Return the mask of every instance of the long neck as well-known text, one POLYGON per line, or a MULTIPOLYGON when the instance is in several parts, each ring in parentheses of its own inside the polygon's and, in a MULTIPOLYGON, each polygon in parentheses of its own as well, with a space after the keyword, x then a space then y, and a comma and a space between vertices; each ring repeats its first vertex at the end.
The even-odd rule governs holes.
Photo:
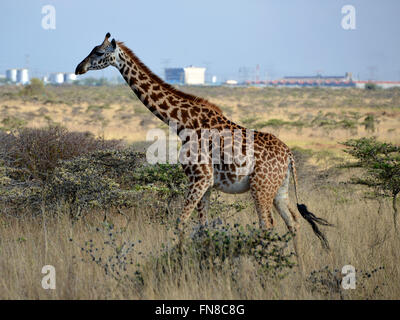
POLYGON ((168 124, 171 121, 176 121, 179 126, 185 126, 186 119, 182 119, 182 116, 180 110, 185 101, 180 97, 169 90, 168 86, 145 66, 130 50, 125 47, 119 47, 118 57, 119 59, 118 68, 122 76, 133 91, 146 107, 155 115, 164 122, 168 124))
POLYGON ((196 123, 195 118, 204 117, 212 117, 218 114, 222 115, 222 111, 217 107, 205 100, 179 91, 163 81, 148 68, 135 56, 131 50, 126 47, 121 43, 118 43, 117 62, 117 67, 127 83, 138 97, 149 110, 160 119, 167 124, 172 121, 177 122, 178 128, 182 128, 199 127, 198 123, 196 123))

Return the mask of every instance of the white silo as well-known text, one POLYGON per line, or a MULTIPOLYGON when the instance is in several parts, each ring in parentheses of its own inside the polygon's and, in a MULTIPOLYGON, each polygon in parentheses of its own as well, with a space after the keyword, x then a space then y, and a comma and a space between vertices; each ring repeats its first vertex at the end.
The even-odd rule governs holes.
POLYGON ((28 69, 18 69, 17 72, 17 83, 22 84, 27 84, 29 81, 29 76, 28 69))
POLYGON ((6 70, 6 79, 12 82, 17 82, 17 69, 10 69, 6 70))
POLYGON ((64 82, 67 83, 71 83, 77 80, 77 76, 73 73, 64 73, 64 82))

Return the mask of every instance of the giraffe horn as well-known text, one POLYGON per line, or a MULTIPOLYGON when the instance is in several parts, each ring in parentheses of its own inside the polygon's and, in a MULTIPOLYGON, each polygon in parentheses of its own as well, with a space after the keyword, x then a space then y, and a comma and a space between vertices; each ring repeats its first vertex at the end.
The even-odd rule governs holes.
POLYGON ((109 32, 108 32, 105 37, 104 42, 103 40, 103 44, 107 42, 108 42, 108 40, 111 36, 109 32))

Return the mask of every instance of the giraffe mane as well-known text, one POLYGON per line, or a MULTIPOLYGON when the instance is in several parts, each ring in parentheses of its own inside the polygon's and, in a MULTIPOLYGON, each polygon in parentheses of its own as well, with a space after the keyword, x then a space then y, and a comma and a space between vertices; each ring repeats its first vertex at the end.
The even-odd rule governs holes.
POLYGON ((191 94, 185 93, 177 89, 164 81, 150 70, 133 52, 130 48, 129 48, 122 42, 116 42, 120 48, 146 73, 153 81, 161 85, 165 89, 174 94, 184 99, 188 100, 192 102, 199 103, 221 114, 223 113, 219 107, 205 99, 191 94))

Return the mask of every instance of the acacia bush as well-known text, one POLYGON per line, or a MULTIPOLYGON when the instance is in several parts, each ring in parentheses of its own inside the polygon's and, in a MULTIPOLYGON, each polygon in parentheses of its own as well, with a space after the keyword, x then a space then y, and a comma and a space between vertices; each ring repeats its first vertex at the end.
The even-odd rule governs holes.
POLYGON ((285 277, 288 271, 296 265, 292 260, 294 253, 287 248, 292 238, 289 233, 281 235, 267 230, 263 230, 249 225, 243 226, 239 224, 231 225, 224 225, 212 224, 207 227, 201 227, 194 231, 190 237, 185 237, 180 244, 175 245, 171 248, 165 247, 159 255, 154 257, 152 264, 154 263, 158 269, 161 276, 167 273, 176 273, 180 271, 183 265, 220 272, 230 272, 232 277, 236 277, 237 265, 241 258, 250 258, 258 267, 260 274, 281 278, 285 277))
POLYGON ((63 206, 67 208, 72 216, 78 216, 90 209, 97 208, 101 210, 107 210, 114 207, 132 207, 139 203, 151 202, 153 206, 157 205, 162 212, 183 194, 186 178, 180 166, 166 164, 148 165, 145 160, 145 155, 132 149, 121 149, 118 141, 109 141, 95 138, 91 135, 69 132, 64 129, 56 127, 51 127, 47 129, 23 130, 18 134, 1 134, 1 164, 0 168, 1 180, 0 201, 3 205, 3 210, 10 212, 17 212, 26 207, 34 213, 40 213, 44 205, 47 210, 56 210, 63 206))
POLYGON ((19 92, 20 95, 25 96, 44 95, 46 94, 46 90, 43 81, 37 78, 32 78, 29 84, 23 87, 19 92))
POLYGON ((145 160, 145 154, 131 149, 122 150, 102 150, 83 156, 62 162, 55 170, 52 178, 46 186, 46 197, 50 203, 56 203, 60 201, 67 201, 75 212, 93 208, 108 209, 114 207, 131 207, 139 203, 143 206, 146 201, 160 202, 160 209, 171 203, 175 199, 184 192, 185 176, 179 165, 160 164, 148 165, 145 160))
POLYGON ((53 174, 44 189, 43 196, 49 204, 57 204, 61 202, 67 202, 74 214, 93 208, 108 209, 114 206, 131 206, 131 201, 134 197, 134 190, 125 189, 121 186, 121 182, 126 181, 130 175, 139 164, 142 155, 132 150, 100 150, 93 153, 62 162, 55 169, 53 174))
POLYGON ((107 140, 95 137, 91 132, 71 132, 60 126, 50 126, 46 128, 20 128, 10 133, 0 132, 0 158, 3 162, 5 166, 20 170, 24 180, 38 179, 44 181, 50 177, 59 160, 66 160, 98 150, 113 149, 121 147, 121 141, 117 140, 107 140))
POLYGON ((376 196, 391 197, 392 199, 394 225, 397 231, 397 215, 398 211, 396 202, 398 194, 400 193, 400 147, 390 143, 377 141, 375 137, 370 138, 352 139, 342 143, 348 148, 344 151, 356 158, 357 162, 348 163, 345 167, 360 167, 366 169, 366 174, 361 177, 352 177, 351 183, 365 185, 374 189, 376 196))

